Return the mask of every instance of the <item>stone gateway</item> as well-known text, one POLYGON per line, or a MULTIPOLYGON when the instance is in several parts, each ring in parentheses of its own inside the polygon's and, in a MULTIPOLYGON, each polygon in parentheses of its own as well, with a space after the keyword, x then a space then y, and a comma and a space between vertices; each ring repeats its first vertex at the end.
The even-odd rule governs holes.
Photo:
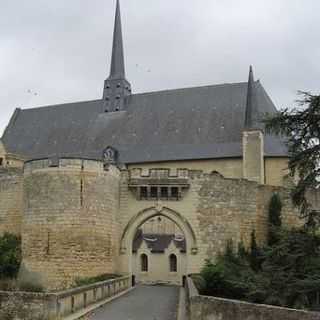
POLYGON ((266 134, 261 120, 265 113, 273 114, 277 110, 260 82, 255 81, 251 67, 248 81, 243 82, 138 94, 134 94, 126 77, 119 1, 117 1, 110 75, 105 81, 102 99, 22 110, 16 109, 0 141, 0 233, 11 232, 22 236, 23 260, 19 276, 21 281, 37 283, 48 289, 58 289, 70 286, 77 277, 91 277, 107 273, 124 273, 133 275, 137 281, 180 283, 187 274, 199 272, 206 259, 212 259, 225 248, 227 241, 231 239, 235 245, 242 240, 248 246, 251 232, 255 229, 258 242, 266 241, 268 204, 273 193, 277 192, 282 199, 284 222, 288 225, 299 225, 298 215, 291 203, 287 168, 288 154, 286 146, 280 138, 266 134))

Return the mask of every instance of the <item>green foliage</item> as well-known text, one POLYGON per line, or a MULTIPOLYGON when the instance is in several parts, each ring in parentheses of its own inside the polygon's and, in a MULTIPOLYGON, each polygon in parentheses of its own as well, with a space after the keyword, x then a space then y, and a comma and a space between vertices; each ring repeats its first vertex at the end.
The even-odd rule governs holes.
POLYGON ((319 166, 320 152, 320 95, 313 95, 307 92, 300 92, 302 99, 298 101, 298 107, 293 109, 285 109, 270 117, 265 120, 266 128, 267 132, 285 136, 287 140, 288 149, 290 157, 289 162, 289 169, 292 177, 298 175, 299 180, 292 192, 292 199, 295 205, 300 207, 301 217, 306 219, 306 228, 316 229, 320 224, 320 212, 313 209, 305 196, 308 189, 312 188, 316 189, 320 187, 320 168, 319 166))
MULTIPOLYGON (((203 279, 205 284, 200 293, 207 295, 213 295, 228 298, 237 299, 241 299, 244 295, 247 289, 248 281, 252 276, 252 272, 249 266, 247 259, 236 254, 232 248, 232 243, 230 242, 227 246, 225 253, 219 256, 214 264, 210 261, 207 261, 200 274, 203 279)), ((247 252, 244 256, 248 256, 247 252)))
POLYGON ((225 252, 217 258, 215 263, 208 261, 202 270, 201 275, 204 281, 201 292, 202 294, 211 295, 234 299, 240 299, 256 303, 262 303, 288 307, 317 310, 320 310, 320 236, 304 228, 287 231, 289 230, 279 230, 279 234, 278 241, 271 246, 259 248, 255 241, 255 233, 252 231, 252 242, 250 252, 245 251, 243 247, 239 245, 242 249, 237 252, 230 250, 230 245, 228 245, 225 252), (256 252, 254 255, 252 251, 256 252))
POLYGON ((20 237, 7 233, 0 237, 0 279, 11 278, 15 278, 18 273, 21 261, 21 241, 20 237))
POLYGON ((75 287, 85 286, 88 285, 96 283, 121 277, 120 275, 116 274, 103 274, 95 277, 79 278, 75 279, 74 286, 75 287))
POLYGON ((273 194, 270 201, 269 206, 269 214, 268 221, 269 219, 268 236, 268 245, 271 246, 276 243, 277 243, 278 239, 278 234, 282 224, 281 213, 282 207, 282 203, 280 198, 278 194, 273 194))
POLYGON ((28 292, 35 292, 40 293, 45 292, 45 289, 39 284, 32 283, 28 282, 22 282, 20 283, 19 284, 19 291, 28 292))
POLYGON ((249 252, 248 258, 249 256, 250 264, 251 268, 255 271, 257 271, 261 269, 261 253, 256 241, 256 236, 255 231, 254 229, 251 233, 250 254, 249 252))

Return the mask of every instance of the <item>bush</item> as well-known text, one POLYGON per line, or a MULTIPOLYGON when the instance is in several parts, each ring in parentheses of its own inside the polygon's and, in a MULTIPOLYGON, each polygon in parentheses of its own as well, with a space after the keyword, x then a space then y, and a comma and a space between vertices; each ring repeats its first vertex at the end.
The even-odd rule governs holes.
POLYGON ((16 279, 0 279, 0 290, 5 291, 14 291, 18 290, 18 286, 17 281, 16 279))
POLYGON ((0 279, 9 278, 16 278, 18 273, 21 261, 21 241, 20 237, 7 233, 0 237, 0 279))
POLYGON ((263 248, 258 247, 253 236, 252 239, 251 251, 253 248, 256 252, 246 252, 244 248, 240 245, 241 250, 235 253, 229 243, 223 254, 218 257, 215 263, 208 261, 202 270, 201 274, 205 283, 201 291, 202 294, 211 295, 234 299, 242 299, 250 302, 270 304, 280 306, 316 310, 320 310, 320 236, 305 229, 284 230, 280 230, 277 237, 277 242, 271 246, 263 248))
POLYGON ((278 233, 281 228, 282 222, 281 214, 282 208, 282 203, 280 198, 278 194, 275 193, 271 198, 269 205, 269 215, 268 220, 269 220, 268 241, 268 245, 271 246, 277 242, 278 240, 278 233))
POLYGON ((77 287, 84 286, 92 284, 99 282, 105 281, 121 277, 120 275, 116 274, 104 274, 97 276, 93 277, 81 278, 76 278, 74 282, 74 286, 72 287, 77 287))
POLYGON ((29 292, 33 292, 40 293, 45 292, 44 288, 41 285, 28 282, 21 282, 23 283, 19 283, 19 289, 20 291, 29 292))

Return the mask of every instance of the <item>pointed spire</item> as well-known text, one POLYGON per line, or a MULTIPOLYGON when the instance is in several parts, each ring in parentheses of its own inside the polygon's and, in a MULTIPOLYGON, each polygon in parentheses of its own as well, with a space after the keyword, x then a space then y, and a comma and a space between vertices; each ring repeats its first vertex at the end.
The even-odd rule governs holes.
POLYGON ((112 57, 110 73, 109 79, 124 79, 125 77, 124 53, 123 46, 122 30, 121 21, 120 5, 119 0, 118 0, 117 1, 115 18, 114 29, 113 40, 112 57))
POLYGON ((103 112, 113 112, 125 110, 126 106, 126 97, 131 94, 131 87, 130 83, 126 80, 125 75, 124 53, 123 46, 122 30, 121 21, 120 5, 119 0, 117 0, 116 9, 113 38, 112 57, 111 64, 110 73, 109 77, 105 81, 104 85, 103 98, 104 101, 103 106, 103 112))
POLYGON ((254 103, 255 87, 253 71, 253 67, 251 66, 250 66, 248 83, 247 96, 246 106, 245 121, 245 128, 248 129, 253 128, 254 122, 253 116, 254 110, 254 103))

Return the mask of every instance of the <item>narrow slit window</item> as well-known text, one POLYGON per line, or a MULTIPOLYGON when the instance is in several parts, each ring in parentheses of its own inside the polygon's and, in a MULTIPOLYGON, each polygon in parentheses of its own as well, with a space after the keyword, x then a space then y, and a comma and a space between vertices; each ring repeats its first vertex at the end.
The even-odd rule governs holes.
POLYGON ((175 254, 171 254, 169 258, 170 270, 170 272, 177 272, 177 258, 175 254))
POLYGON ((141 271, 144 272, 148 272, 148 256, 146 254, 142 254, 141 257, 141 271))

